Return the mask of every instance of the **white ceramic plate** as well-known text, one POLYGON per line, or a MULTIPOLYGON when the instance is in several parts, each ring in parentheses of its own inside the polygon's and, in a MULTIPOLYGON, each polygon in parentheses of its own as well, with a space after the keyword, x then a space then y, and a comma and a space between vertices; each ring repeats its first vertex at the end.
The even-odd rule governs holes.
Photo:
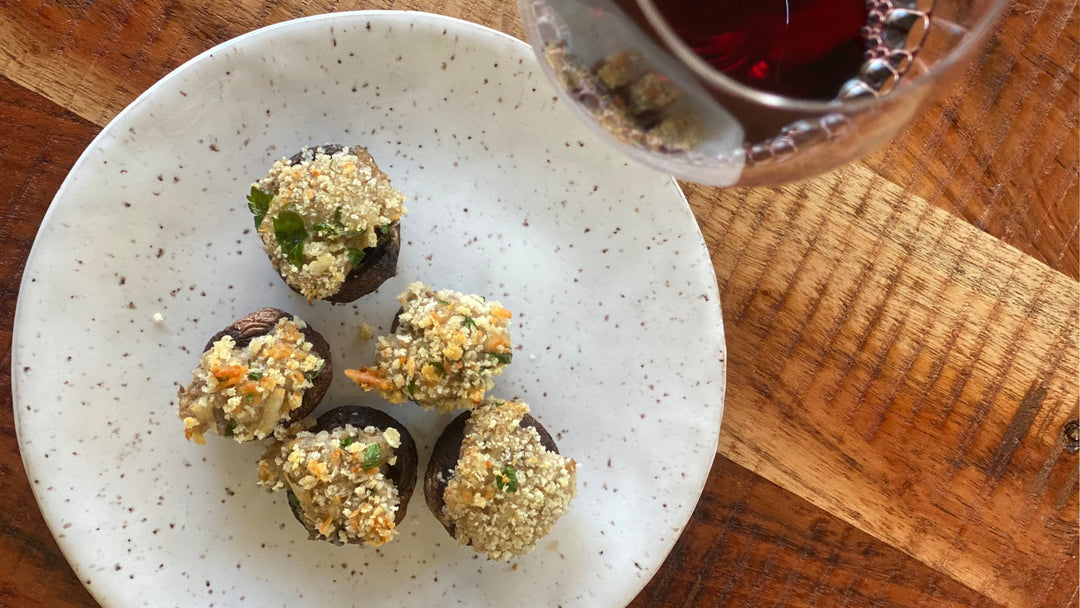
POLYGON ((725 346, 711 260, 690 211, 673 180, 623 160, 590 134, 554 97, 525 43, 458 19, 408 12, 363 12, 320 16, 264 28, 203 53, 155 85, 116 118, 80 157, 45 218, 25 271, 16 314, 12 371, 20 448, 42 512, 80 579, 104 606, 286 606, 318 605, 621 606, 633 598, 660 565, 693 511, 713 459, 722 414, 725 346), (349 384, 339 370, 372 362, 374 345, 357 336, 361 321, 386 329, 405 284, 415 280, 496 298, 516 313, 512 337, 520 348, 492 395, 525 398, 567 455, 580 462, 578 495, 569 512, 535 551, 511 564, 485 561, 451 539, 426 509, 419 485, 398 539, 380 549, 309 542, 282 496, 255 487, 255 466, 261 447, 211 439, 204 448, 184 441, 174 402, 178 383, 187 383, 206 338, 255 307, 272 305, 297 313, 325 335, 334 348, 335 382, 318 411, 353 402, 383 408, 408 425, 418 442, 422 473, 432 442, 449 418, 383 402, 349 384), (251 181, 265 174, 271 162, 308 144, 328 142, 365 145, 410 200, 397 277, 352 305, 309 304, 284 286, 262 253, 244 199, 251 181))

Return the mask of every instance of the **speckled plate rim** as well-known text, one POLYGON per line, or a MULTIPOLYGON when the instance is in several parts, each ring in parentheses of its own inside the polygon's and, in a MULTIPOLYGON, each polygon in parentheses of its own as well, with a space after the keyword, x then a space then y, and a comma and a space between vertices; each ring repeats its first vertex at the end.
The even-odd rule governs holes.
MULTIPOLYGON (((25 317, 24 288, 29 282, 25 269, 33 266, 40 254, 41 236, 52 220, 61 200, 65 197, 74 177, 88 161, 92 151, 109 136, 110 130, 129 115, 136 112, 172 80, 179 77, 192 66, 252 38, 272 35, 278 30, 290 28, 302 23, 345 18, 400 18, 405 22, 415 19, 431 19, 473 30, 477 35, 494 36, 526 47, 528 43, 502 32, 470 21, 428 12, 404 10, 363 10, 326 13, 281 22, 251 31, 216 45, 183 63, 149 87, 112 119, 86 147, 68 173, 41 220, 34 242, 24 264, 15 310, 11 347, 12 360, 10 370, 12 381, 13 415, 20 454, 28 479, 43 478, 37 465, 45 465, 27 458, 24 444, 23 421, 19 411, 20 389, 24 381, 17 371, 23 362, 16 356, 20 332, 25 317)), ((718 446, 726 393, 726 341, 722 318, 717 314, 717 331, 722 355, 718 363, 717 375, 714 379, 719 396, 719 412, 710 463, 677 530, 665 540, 661 552, 663 556, 668 556, 688 523, 704 490, 718 446)), ((30 483, 40 513, 63 554, 78 576, 80 565, 70 559, 69 541, 58 536, 55 517, 38 486, 30 483)), ((659 559, 643 568, 647 574, 628 596, 620 599, 617 605, 626 604, 643 589, 663 564, 664 559, 659 559)), ((119 606, 105 588, 91 588, 79 579, 95 600, 105 606, 119 606)), ((686 230, 705 248, 704 238, 697 223, 692 221, 686 230)), ((690 208, 685 194, 672 175, 670 179, 683 207, 690 208)), ((710 274, 705 288, 719 300, 719 291, 715 276, 710 274)))

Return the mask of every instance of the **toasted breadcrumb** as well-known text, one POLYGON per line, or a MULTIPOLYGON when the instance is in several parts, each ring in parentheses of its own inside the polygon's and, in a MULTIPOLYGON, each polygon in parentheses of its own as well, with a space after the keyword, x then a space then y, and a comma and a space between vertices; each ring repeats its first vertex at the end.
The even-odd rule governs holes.
POLYGON ((267 177, 252 186, 273 195, 266 214, 258 228, 266 252, 275 268, 288 283, 310 299, 324 298, 337 294, 353 266, 353 256, 376 244, 379 230, 397 221, 406 214, 403 194, 391 186, 388 176, 380 170, 366 149, 357 146, 344 148, 335 154, 326 154, 322 148, 305 148, 300 163, 292 166, 287 158, 275 162, 267 177), (308 237, 303 246, 303 266, 297 267, 288 260, 276 236, 275 223, 280 213, 287 210, 300 214, 308 237))
POLYGON ((179 417, 185 423, 185 436, 199 444, 205 443, 204 434, 209 432, 232 437, 238 442, 264 438, 274 433, 290 413, 302 404, 304 392, 313 386, 312 379, 324 368, 325 360, 313 351, 313 346, 300 331, 307 326, 302 320, 282 317, 269 334, 253 338, 246 347, 238 347, 232 337, 227 335, 218 340, 201 356, 199 368, 194 369, 192 382, 179 392, 179 417))
POLYGON ((398 489, 385 475, 387 468, 396 462, 396 450, 400 445, 400 435, 396 429, 381 430, 371 426, 361 429, 346 425, 332 430, 315 433, 304 431, 283 442, 277 442, 268 449, 259 464, 258 483, 270 491, 287 490, 292 508, 298 509, 311 538, 331 541, 336 544, 363 542, 371 546, 378 546, 390 541, 397 534, 395 520, 399 505, 398 489))
POLYGON ((544 449, 536 429, 522 428, 519 423, 530 408, 523 402, 489 399, 472 412, 466 424, 458 462, 444 492, 445 509, 455 524, 455 535, 458 540, 494 560, 508 560, 531 550, 539 539, 548 534, 576 494, 576 461, 544 449))
POLYGON ((436 291, 416 281, 398 298, 402 306, 396 333, 377 338, 375 367, 345 370, 345 374, 366 390, 374 389, 393 404, 411 400, 428 409, 450 411, 456 408, 472 409, 494 385, 494 377, 502 372, 512 359, 512 343, 509 336, 509 320, 513 315, 497 302, 490 302, 477 295, 468 295, 448 290, 436 291))
POLYGON ((358 333, 359 333, 359 337, 363 340, 368 340, 375 336, 375 328, 371 326, 366 323, 362 323, 358 333))

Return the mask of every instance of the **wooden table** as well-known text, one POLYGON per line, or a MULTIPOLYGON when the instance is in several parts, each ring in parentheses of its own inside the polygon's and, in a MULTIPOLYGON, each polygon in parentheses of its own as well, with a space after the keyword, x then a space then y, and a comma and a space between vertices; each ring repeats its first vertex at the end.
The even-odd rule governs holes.
MULTIPOLYGON (((716 266, 729 344, 728 394, 718 456, 693 519, 658 574, 635 601, 634 606, 1016 606, 1078 606, 1078 385, 1078 69, 1080 53, 1077 0, 1021 0, 1013 4, 994 38, 948 97, 872 158, 810 181, 778 189, 730 190, 684 185, 716 266)), ((262 25, 315 13, 365 8, 410 9, 444 13, 522 36, 515 4, 509 1, 417 0, 339 3, 335 0, 237 0, 118 0, 47 2, 5 0, 0 9, 0 342, 10 344, 17 288, 36 229, 67 171, 102 126, 153 82, 204 49, 262 25)), ((17 449, 10 395, 10 347, 6 347, 0 373, 0 607, 96 606, 68 566, 39 515, 17 449)))

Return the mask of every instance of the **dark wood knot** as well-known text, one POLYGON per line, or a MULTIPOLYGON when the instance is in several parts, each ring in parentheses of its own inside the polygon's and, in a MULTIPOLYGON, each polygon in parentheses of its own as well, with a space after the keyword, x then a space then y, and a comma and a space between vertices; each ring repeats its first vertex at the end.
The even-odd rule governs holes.
POLYGON ((1073 420, 1064 425, 1063 430, 1065 441, 1065 449, 1070 453, 1076 454, 1080 447, 1080 422, 1073 420))

